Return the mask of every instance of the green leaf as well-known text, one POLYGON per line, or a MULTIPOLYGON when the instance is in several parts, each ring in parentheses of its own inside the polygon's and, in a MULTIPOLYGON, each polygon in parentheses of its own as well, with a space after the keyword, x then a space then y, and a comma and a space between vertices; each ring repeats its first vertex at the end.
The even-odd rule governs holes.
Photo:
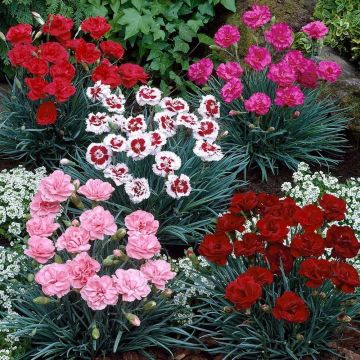
POLYGON ((130 9, 124 9, 124 14, 118 22, 122 25, 126 25, 125 32, 125 40, 139 33, 140 32, 142 27, 143 27, 141 14, 136 10, 132 8, 128 8, 130 9))
POLYGON ((141 10, 144 6, 144 1, 142 0, 131 0, 131 2, 138 11, 142 11, 141 10))
POLYGON ((190 43, 195 35, 195 33, 188 25, 184 24, 180 24, 179 27, 179 34, 180 38, 190 43))
POLYGON ((175 51, 179 51, 185 53, 186 53, 190 50, 190 46, 179 37, 176 37, 175 40, 175 45, 173 50, 175 51))
POLYGON ((236 7, 235 0, 221 0, 220 3, 227 9, 233 12, 236 12, 236 7))
POLYGON ((199 33, 197 37, 198 37, 200 43, 208 45, 213 45, 214 43, 213 39, 207 35, 205 34, 199 33))

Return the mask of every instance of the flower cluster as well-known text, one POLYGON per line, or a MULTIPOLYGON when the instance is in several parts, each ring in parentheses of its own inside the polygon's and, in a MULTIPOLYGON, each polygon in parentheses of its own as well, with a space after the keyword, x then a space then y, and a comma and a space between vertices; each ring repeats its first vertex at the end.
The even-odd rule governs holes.
MULTIPOLYGON (((346 262, 350 259, 356 257, 359 251, 360 244, 353 229, 349 226, 336 225, 337 221, 342 221, 346 218, 347 205, 344 200, 333 195, 325 193, 313 203, 301 207, 290 197, 280 199, 276 196, 263 193, 257 194, 249 192, 234 194, 228 212, 218 218, 216 232, 205 236, 199 248, 199 253, 209 261, 221 266, 226 266, 229 256, 242 259, 248 265, 247 270, 226 286, 225 298, 233 303, 237 310, 246 311, 255 304, 263 301, 263 288, 276 282, 282 282, 284 276, 289 277, 289 284, 292 277, 300 278, 305 287, 321 290, 322 286, 331 284, 343 293, 353 293, 360 284, 359 274, 353 266, 346 262)), ((289 289, 277 297, 271 312, 276 319, 294 323, 306 322, 310 316, 310 310, 304 299, 295 292, 289 289)), ((264 304, 270 309, 272 304, 264 304)))
MULTIPOLYGON (((160 252, 161 246, 156 234, 160 223, 150 213, 140 210, 127 215, 124 220, 126 229, 117 229, 114 216, 98 203, 109 199, 114 189, 109 183, 90 179, 82 186, 58 169, 40 182, 38 190, 30 205, 32 217, 26 224, 29 236, 28 245, 25 254, 44 266, 35 274, 35 280, 41 287, 46 296, 64 297, 72 291, 80 296, 92 310, 102 310, 111 305, 117 305, 120 301, 129 302, 146 298, 151 293, 151 285, 155 290, 164 290, 166 285, 175 275, 169 263, 163 260, 152 259, 160 252), (83 211, 79 217, 64 221, 59 215, 60 210, 70 200, 83 211), (110 237, 114 245, 111 253, 101 257, 98 247, 110 237), (80 195, 93 202, 93 208, 86 210, 80 195), (114 247, 127 235, 126 246, 114 247), (110 266, 116 267, 113 274, 105 270, 110 266), (62 223, 68 225, 64 230, 62 223), (56 261, 50 262, 56 257, 56 261)), ((141 323, 136 321, 136 326, 141 323)))
MULTIPOLYGON (((112 93, 109 86, 97 82, 94 86, 87 89, 87 95, 93 102, 99 102, 103 105, 105 112, 90 113, 86 119, 87 131, 101 136, 101 142, 90 144, 87 149, 86 156, 87 161, 97 169, 103 170, 105 177, 111 179, 117 186, 124 185, 125 191, 133 203, 138 203, 150 197, 149 181, 145 178, 137 178, 132 175, 130 165, 134 166, 143 159, 153 156, 154 160, 152 170, 156 175, 165 179, 165 191, 171 198, 178 199, 191 195, 191 185, 190 178, 185 174, 175 174, 181 169, 182 160, 175 152, 166 150, 167 143, 179 131, 191 133, 195 140, 193 153, 203 161, 220 161, 223 156, 220 146, 215 143, 219 136, 219 125, 217 121, 220 116, 220 106, 215 97, 208 95, 203 97, 196 112, 190 112, 188 103, 182 98, 162 97, 159 89, 143 85, 136 93, 136 100, 138 105, 145 108, 143 112, 136 114, 133 110, 126 112, 124 95, 118 90, 112 93), (120 156, 126 157, 125 162, 120 162, 116 159, 120 156), (156 112, 157 108, 162 110, 156 112)), ((189 141, 186 146, 192 145, 189 141)))
MULTIPOLYGON (((217 46, 224 49, 233 48, 233 60, 219 65, 216 70, 217 77, 225 83, 221 89, 220 94, 224 102, 229 103, 239 99, 243 102, 246 111, 258 117, 265 115, 269 112, 272 106, 285 107, 295 107, 303 104, 305 99, 303 88, 315 88, 320 80, 335 82, 341 74, 341 67, 333 61, 322 61, 318 63, 311 59, 305 58, 301 51, 290 49, 294 40, 294 34, 289 25, 284 23, 278 23, 267 25, 271 19, 270 9, 266 6, 253 5, 251 9, 243 14, 242 20, 247 28, 254 30, 262 27, 266 46, 250 45, 244 59, 245 69, 241 67, 237 51, 237 45, 240 38, 240 33, 236 26, 230 25, 225 25, 219 28, 214 37, 214 41, 217 46), (268 79, 276 85, 275 98, 271 98, 270 94, 259 92, 252 94, 248 99, 244 99, 243 94, 244 86, 242 80, 246 82, 245 75, 251 72, 264 72, 268 79), (281 54, 282 58, 276 64, 273 60, 278 59, 281 54)), ((189 79, 198 85, 206 84, 213 72, 214 65, 210 59, 201 59, 189 67, 188 74, 189 79)), ((315 21, 304 26, 301 30, 309 37, 316 40, 321 39, 326 35, 328 30, 324 24, 319 21, 315 21)))
POLYGON ((45 175, 45 168, 38 168, 34 171, 29 171, 21 166, 10 170, 2 170, 0 173, 0 237, 4 237, 12 241, 22 235, 24 228, 24 220, 28 212, 29 204, 37 188, 40 181, 45 175))
POLYGON ((59 105, 68 101, 75 93, 74 79, 80 68, 90 71, 93 82, 102 81, 102 83, 114 87, 121 85, 127 88, 131 88, 138 82, 146 83, 148 77, 143 68, 138 65, 129 63, 117 64, 124 57, 124 50, 121 44, 110 40, 103 40, 111 27, 102 16, 90 17, 82 22, 78 31, 74 30, 74 21, 60 15, 48 15, 45 22, 38 16, 36 17, 42 25, 41 31, 36 33, 32 26, 28 24, 19 24, 10 28, 6 34, 6 40, 12 45, 7 56, 14 67, 23 68, 27 75, 24 80, 28 90, 27 97, 32 101, 40 101, 37 111, 36 120, 38 125, 50 125, 56 122, 59 105))

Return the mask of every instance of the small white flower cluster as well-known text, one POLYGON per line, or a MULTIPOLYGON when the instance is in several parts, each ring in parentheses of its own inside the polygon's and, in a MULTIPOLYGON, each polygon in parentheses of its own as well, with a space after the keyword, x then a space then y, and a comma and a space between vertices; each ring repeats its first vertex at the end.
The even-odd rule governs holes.
POLYGON ((45 176, 46 172, 45 167, 38 168, 34 171, 27 171, 24 167, 20 166, 10 170, 2 170, 0 173, 0 235, 12 240, 16 239, 22 232, 24 228, 24 218, 28 210, 29 204, 38 187, 40 180, 45 176))
POLYGON ((101 142, 89 144, 85 159, 97 169, 104 171, 104 176, 113 180, 117 186, 124 185, 125 191, 132 202, 138 203, 150 197, 150 188, 147 178, 134 178, 128 167, 129 163, 116 163, 116 153, 125 153, 128 158, 134 161, 140 161, 151 155, 154 156, 155 162, 152 167, 153 172, 157 175, 165 178, 165 189, 167 194, 174 199, 179 199, 185 196, 189 196, 192 190, 189 177, 184 174, 176 175, 175 172, 181 168, 182 162, 178 155, 170 151, 162 151, 169 138, 173 137, 181 127, 191 132, 195 141, 193 152, 203 161, 219 161, 224 157, 220 147, 215 143, 219 135, 219 126, 217 122, 220 116, 220 105, 213 96, 209 95, 203 97, 197 110, 197 114, 190 112, 188 103, 182 98, 162 97, 159 89, 147 86, 141 86, 136 95, 137 104, 141 107, 146 106, 143 114, 133 114, 134 108, 130 109, 130 116, 126 116, 125 98, 119 89, 113 94, 107 86, 97 82, 94 86, 87 89, 87 96, 94 102, 100 102, 108 112, 90 113, 86 120, 86 130, 101 136, 101 142))
MULTIPOLYGON (((26 265, 28 260, 25 256, 20 254, 11 248, 0 247, 0 311, 8 315, 4 316, 13 316, 15 312, 12 306, 11 300, 14 296, 19 294, 19 291, 25 291, 21 287, 19 290, 19 284, 14 289, 12 282, 18 280, 20 275, 25 273, 29 270, 26 265)), ((2 329, 0 332, 0 343, 2 343, 2 347, 0 350, 0 360, 10 360, 14 359, 13 353, 18 349, 19 338, 15 337, 8 329, 2 329)))

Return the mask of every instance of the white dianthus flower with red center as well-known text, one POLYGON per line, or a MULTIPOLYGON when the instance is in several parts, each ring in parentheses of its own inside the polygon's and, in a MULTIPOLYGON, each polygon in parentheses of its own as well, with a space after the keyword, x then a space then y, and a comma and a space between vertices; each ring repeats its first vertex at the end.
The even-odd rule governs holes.
POLYGON ((121 114, 125 111, 125 97, 121 93, 118 95, 112 94, 102 99, 102 103, 105 108, 110 112, 121 114))
POLYGON ((193 135, 195 139, 200 140, 208 140, 206 141, 211 142, 215 141, 218 135, 219 131, 219 125, 213 120, 209 119, 205 119, 200 121, 196 129, 194 130, 193 135))
POLYGON ((121 152, 126 151, 127 147, 127 140, 122 136, 121 135, 109 134, 104 138, 103 143, 111 148, 113 152, 121 152))
POLYGON ((86 94, 89 99, 93 102, 99 102, 103 100, 103 99, 111 94, 111 90, 109 85, 102 84, 101 81, 97 81, 94 85, 93 87, 88 87, 86 91, 86 94))
POLYGON ((173 198, 178 199, 182 197, 189 196, 191 191, 191 186, 189 177, 183 174, 179 175, 181 176, 173 175, 169 175, 165 184, 166 186, 166 190, 167 194, 173 198))
POLYGON ((164 177, 168 175, 173 173, 174 171, 179 169, 181 166, 181 160, 179 156, 172 152, 168 151, 162 151, 155 155, 155 164, 153 164, 152 168, 154 173, 157 175, 164 177))
POLYGON ((166 144, 167 138, 163 132, 156 130, 149 133, 151 141, 151 149, 152 147, 150 154, 153 155, 154 155, 160 151, 161 151, 162 146, 166 144))
POLYGON ((169 112, 173 115, 184 112, 188 112, 189 110, 189 106, 187 102, 183 99, 181 98, 177 98, 173 99, 170 97, 166 97, 161 100, 160 105, 162 109, 169 112))
POLYGON ((100 143, 93 143, 88 146, 86 154, 86 160, 91 164, 97 169, 101 170, 107 167, 109 164, 111 160, 112 155, 112 151, 110 147, 100 143))
POLYGON ((150 87, 146 85, 140 87, 136 94, 136 99, 137 103, 141 106, 149 105, 153 106, 158 105, 161 99, 161 91, 157 88, 150 87))
POLYGON ((224 155, 221 150, 220 146, 216 145, 217 144, 207 142, 202 140, 198 140, 193 150, 195 154, 196 155, 202 159, 200 160, 207 161, 218 161, 222 159, 224 155))
POLYGON ((87 132, 91 132, 97 134, 102 134, 110 131, 109 122, 109 116, 105 113, 97 112, 96 114, 92 113, 89 114, 86 120, 86 130, 87 132))
POLYGON ((145 120, 144 115, 138 115, 136 116, 127 118, 122 127, 123 131, 129 133, 129 134, 134 133, 141 132, 145 132, 147 128, 147 125, 145 120))
POLYGON ((117 186, 123 185, 132 180, 133 178, 129 171, 128 166, 123 163, 119 163, 115 165, 108 165, 104 171, 104 177, 112 179, 117 186))
POLYGON ((125 191, 133 203, 139 203, 146 199, 150 198, 150 190, 148 181, 144 178, 134 178, 125 184, 125 191))
POLYGON ((195 114, 184 112, 186 113, 181 113, 177 115, 176 122, 178 126, 182 125, 190 129, 194 129, 197 127, 198 123, 198 118, 195 114))
POLYGON ((220 104, 216 99, 215 97, 211 95, 206 95, 208 96, 203 96, 202 100, 201 100, 199 109, 198 110, 199 114, 206 118, 215 118, 215 119, 220 117, 220 104))
POLYGON ((162 111, 164 112, 159 112, 155 114, 154 119, 154 121, 158 123, 159 127, 159 131, 160 129, 166 136, 170 137, 176 134, 177 128, 176 120, 172 117, 172 114, 168 111, 162 111))
POLYGON ((139 160, 143 159, 150 154, 150 153, 152 149, 151 144, 151 140, 149 134, 145 133, 138 133, 140 134, 135 134, 130 137, 129 138, 127 144, 128 148, 127 153, 127 155, 135 160, 139 160))

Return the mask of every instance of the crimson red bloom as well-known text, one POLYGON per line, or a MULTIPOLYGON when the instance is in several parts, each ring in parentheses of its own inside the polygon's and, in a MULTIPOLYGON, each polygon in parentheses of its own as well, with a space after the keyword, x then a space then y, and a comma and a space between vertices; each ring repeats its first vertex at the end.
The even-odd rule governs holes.
POLYGON ((317 288, 321 286, 325 280, 329 279, 331 272, 331 265, 329 261, 324 259, 318 259, 310 258, 303 261, 300 265, 299 271, 299 275, 303 276, 307 278, 306 285, 311 288, 317 288))
POLYGON ((360 282, 359 275, 356 269, 351 265, 344 262, 333 262, 331 265, 332 275, 331 279, 335 286, 343 292, 346 293, 351 293, 355 292, 356 287, 360 286, 360 282))
POLYGON ((259 230, 260 234, 269 242, 282 242, 287 236, 289 230, 286 223, 281 219, 271 216, 267 215, 258 221, 256 225, 259 230))
POLYGON ((71 19, 60 15, 57 15, 49 14, 45 23, 42 27, 42 31, 43 33, 51 35, 57 37, 58 39, 65 40, 70 38, 70 33, 73 27, 74 23, 71 19))
POLYGON ((261 297, 262 293, 262 289, 260 285, 255 281, 253 277, 245 274, 243 274, 228 284, 226 288, 225 294, 225 298, 232 302, 237 310, 245 310, 249 308, 261 297))
POLYGON ((324 212, 325 219, 329 221, 340 221, 345 219, 346 206, 346 202, 343 200, 333 195, 329 194, 324 194, 319 200, 319 204, 322 208, 324 212))
POLYGON ((245 274, 252 276, 254 279, 260 286, 269 285, 273 282, 273 273, 269 270, 265 268, 258 266, 249 267, 245 274))
POLYGON ((46 42, 48 43, 44 43, 39 46, 40 53, 40 57, 44 60, 45 60, 51 63, 57 63, 67 61, 69 57, 69 55, 65 48, 57 42, 46 42))
POLYGON ((31 100, 33 101, 45 98, 46 96, 46 87, 48 83, 41 77, 37 77, 31 78, 28 77, 24 79, 25 83, 29 89, 29 92, 27 93, 27 97, 31 100))
POLYGON ((50 101, 42 103, 39 107, 38 106, 36 117, 36 123, 39 125, 45 126, 50 125, 55 123, 57 118, 57 111, 56 107, 54 103, 50 101))
POLYGON ((333 247, 332 254, 333 257, 338 257, 343 259, 347 258, 351 258, 355 257, 358 253, 360 248, 360 244, 357 239, 354 231, 351 227, 347 226, 342 226, 332 225, 328 230, 326 236, 327 243, 327 247, 333 247))
POLYGON ((283 220, 290 226, 296 226, 298 222, 297 221, 295 217, 296 211, 300 208, 292 198, 288 197, 282 200, 281 201, 282 212, 283 220))
POLYGON ((44 60, 39 58, 33 57, 27 61, 22 64, 25 69, 32 74, 36 76, 45 76, 48 72, 49 68, 48 67, 48 63, 44 60))
POLYGON ((285 273, 289 273, 293 267, 294 259, 291 253, 290 248, 280 243, 275 243, 277 244, 272 244, 267 247, 265 251, 265 256, 270 266, 271 272, 278 274, 280 273, 280 264, 282 264, 285 273))
POLYGON ((66 41, 64 46, 70 49, 75 51, 78 47, 84 43, 85 43, 85 40, 81 38, 77 39, 71 39, 66 41))
POLYGON ((218 218, 217 223, 216 230, 220 232, 234 231, 236 230, 241 232, 244 230, 244 226, 245 218, 241 216, 237 216, 233 214, 229 213, 223 215, 218 218))
POLYGON ((83 41, 84 42, 80 42, 75 51, 75 58, 77 62, 81 62, 89 64, 95 63, 100 57, 101 55, 100 49, 99 51, 94 44, 83 41))
POLYGON ((320 208, 319 208, 315 205, 311 204, 298 209, 295 214, 295 218, 306 232, 313 232, 317 229, 321 227, 323 225, 324 217, 323 213, 320 208))
POLYGON ((34 54, 36 54, 37 50, 37 47, 31 45, 25 44, 16 44, 12 49, 8 51, 7 55, 9 59, 11 64, 14 66, 18 66, 22 65, 33 58, 34 54))
POLYGON ((6 35, 6 39, 14 45, 15 44, 31 44, 32 42, 31 31, 32 33, 32 26, 28 24, 19 24, 9 28, 6 35))
POLYGON ((48 94, 55 96, 57 102, 66 102, 69 98, 70 97, 75 94, 76 90, 76 89, 69 81, 64 79, 57 78, 47 85, 46 90, 48 94))
POLYGON ((258 205, 256 193, 249 191, 249 192, 241 193, 237 193, 233 195, 230 206, 229 210, 233 213, 239 213, 242 211, 248 211, 253 209, 258 205))
POLYGON ((76 72, 75 67, 71 64, 69 62, 65 61, 65 62, 55 64, 50 67, 50 75, 51 75, 53 79, 62 78, 60 79, 66 80, 70 82, 72 81, 74 77, 76 72))
POLYGON ((313 233, 306 233, 302 234, 296 234, 293 238, 290 246, 291 250, 291 254, 295 257, 308 257, 313 256, 317 257, 321 256, 324 252, 325 248, 325 241, 320 234, 313 233))
POLYGON ((100 16, 96 16, 98 17, 90 17, 82 22, 81 25, 81 30, 86 33, 90 33, 90 36, 94 39, 98 39, 100 38, 108 32, 111 28, 111 27, 107 22, 105 18, 100 16))
POLYGON ((123 47, 122 45, 118 43, 113 41, 108 40, 100 43, 100 48, 104 54, 108 56, 113 57, 116 59, 122 59, 124 55, 125 52, 123 47))
POLYGON ((242 235, 242 240, 240 241, 235 241, 234 244, 234 254, 237 256, 252 256, 256 254, 263 254, 265 249, 264 247, 264 243, 262 237, 254 233, 246 233, 242 235))
POLYGON ((121 84, 121 79, 118 73, 118 69, 116 65, 111 65, 109 61, 107 60, 103 60, 100 65, 96 67, 92 74, 92 79, 94 83, 98 81, 100 81, 104 84, 108 85, 112 87, 116 87, 121 84))
POLYGON ((218 233, 214 234, 205 235, 205 236, 199 247, 199 254, 205 257, 209 261, 222 266, 227 263, 227 257, 232 253, 233 247, 229 239, 225 233, 218 233))
POLYGON ((146 83, 149 75, 144 71, 144 68, 136 64, 126 63, 127 64, 123 64, 118 67, 118 71, 120 76, 122 85, 126 88, 130 88, 134 87, 137 83, 138 82, 140 82, 144 84, 146 83))
POLYGON ((259 193, 257 196, 257 206, 261 214, 264 215, 268 209, 280 204, 280 202, 279 198, 275 195, 273 194, 259 193))
POLYGON ((273 309, 273 316, 278 320, 283 320, 294 323, 301 323, 305 322, 309 319, 310 313, 308 308, 304 300, 292 291, 285 291, 282 296, 276 299, 275 306, 273 309))

